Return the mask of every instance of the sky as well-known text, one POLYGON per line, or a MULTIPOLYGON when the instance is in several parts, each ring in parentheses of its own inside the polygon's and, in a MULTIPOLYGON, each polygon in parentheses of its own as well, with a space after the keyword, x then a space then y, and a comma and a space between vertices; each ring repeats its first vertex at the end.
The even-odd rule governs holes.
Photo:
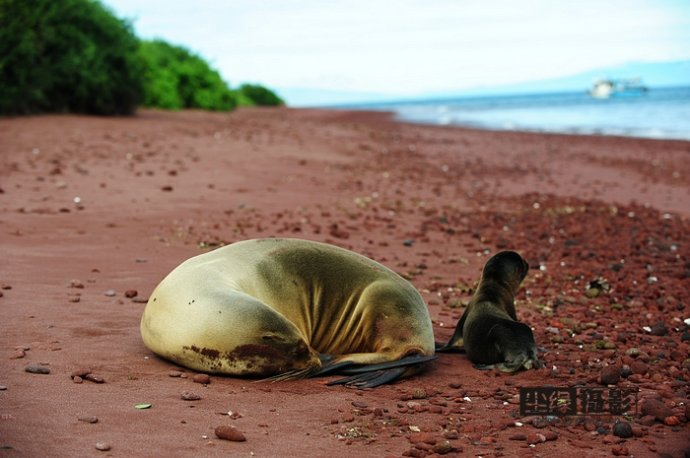
POLYGON ((161 38, 171 43, 184 46, 209 61, 232 87, 247 82, 264 84, 289 99, 305 92, 322 92, 324 100, 339 93, 353 93, 362 96, 408 97, 416 95, 504 85, 562 77, 599 68, 633 62, 656 62, 690 59, 690 0, 684 0, 363 0, 200 0, 192 1, 156 0, 102 0, 117 16, 130 20, 139 38, 161 38))

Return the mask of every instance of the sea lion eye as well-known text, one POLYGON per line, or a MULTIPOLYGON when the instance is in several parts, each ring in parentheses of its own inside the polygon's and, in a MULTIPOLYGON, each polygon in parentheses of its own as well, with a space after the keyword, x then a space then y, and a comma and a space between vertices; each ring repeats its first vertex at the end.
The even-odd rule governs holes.
POLYGON ((262 335, 262 340, 272 342, 283 342, 285 339, 279 335, 272 333, 267 333, 262 335))

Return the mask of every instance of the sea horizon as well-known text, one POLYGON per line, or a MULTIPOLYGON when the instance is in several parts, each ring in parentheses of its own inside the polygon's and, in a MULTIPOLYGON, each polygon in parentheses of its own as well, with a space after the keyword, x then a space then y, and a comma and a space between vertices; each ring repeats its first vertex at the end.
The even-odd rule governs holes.
POLYGON ((646 138, 690 140, 690 86, 652 87, 643 92, 631 95, 616 95, 603 99, 594 98, 586 90, 538 93, 471 95, 422 99, 340 104, 327 107, 337 109, 384 111, 393 113, 397 120, 430 125, 445 125, 494 130, 541 132, 590 135, 607 135, 646 138))

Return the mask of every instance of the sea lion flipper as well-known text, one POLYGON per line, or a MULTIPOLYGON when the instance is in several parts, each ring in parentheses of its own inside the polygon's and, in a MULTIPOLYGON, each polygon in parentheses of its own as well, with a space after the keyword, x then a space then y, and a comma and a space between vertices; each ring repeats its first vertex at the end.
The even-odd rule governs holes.
POLYGON ((309 377, 314 377, 326 375, 333 373, 342 373, 343 369, 357 364, 353 361, 343 360, 337 361, 333 361, 333 357, 329 355, 318 355, 323 365, 318 370, 311 373, 309 377))
POLYGON ((440 353, 464 353, 466 352, 464 347, 462 337, 456 344, 451 346, 449 343, 444 344, 439 342, 435 342, 435 352, 440 353))
POLYGON ((432 361, 436 359, 435 355, 426 356, 422 355, 410 355, 399 359, 381 363, 361 365, 354 365, 354 367, 347 367, 337 372, 342 374, 349 375, 359 374, 381 370, 385 370, 393 368, 412 366, 432 361))
POLYGON ((406 369, 405 367, 396 367, 388 369, 361 373, 344 378, 328 382, 326 386, 341 385, 355 387, 359 389, 372 388, 389 383, 398 379, 405 373, 406 369))
POLYGON ((436 343, 436 352, 453 352, 455 353, 464 352, 464 347, 463 330, 465 322, 467 318, 469 307, 463 314, 457 324, 453 335, 445 345, 439 346, 439 343, 436 343))

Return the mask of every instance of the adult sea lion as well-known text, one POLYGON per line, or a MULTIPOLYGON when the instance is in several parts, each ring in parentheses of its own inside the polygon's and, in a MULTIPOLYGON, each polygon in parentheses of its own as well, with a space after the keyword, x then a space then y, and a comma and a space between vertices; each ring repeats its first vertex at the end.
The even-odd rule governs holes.
POLYGON ((538 368, 542 365, 537 356, 537 349, 532 331, 526 324, 517 321, 514 302, 514 298, 529 269, 528 265, 518 253, 511 251, 502 251, 490 258, 484 266, 479 284, 470 302, 458 323, 454 334, 446 345, 436 349, 440 351, 465 351, 472 362, 480 369, 488 369, 494 366, 505 372, 514 372, 522 368, 529 369, 533 367, 538 368))
POLYGON ((335 373, 346 374, 350 377, 328 383, 372 387, 417 373, 427 361, 434 359, 434 338, 428 309, 417 290, 399 275, 380 264, 359 254, 328 244, 296 239, 254 239, 235 243, 189 259, 173 270, 154 290, 143 313, 140 328, 144 344, 158 355, 194 370, 222 374, 290 379, 335 373))

